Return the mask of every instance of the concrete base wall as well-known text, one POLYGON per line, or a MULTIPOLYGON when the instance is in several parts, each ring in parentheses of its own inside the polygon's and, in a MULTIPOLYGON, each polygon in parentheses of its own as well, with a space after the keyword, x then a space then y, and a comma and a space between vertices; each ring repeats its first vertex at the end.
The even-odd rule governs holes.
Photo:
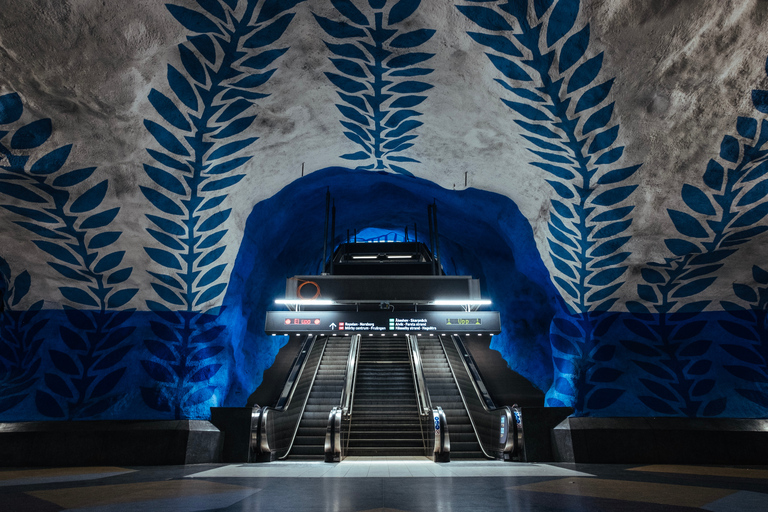
POLYGON ((768 457, 768 419, 644 418, 605 418, 571 417, 565 419, 552 430, 552 444, 555 460, 561 462, 596 463, 656 463, 679 464, 764 464, 768 457))
POLYGON ((81 421, 0 423, 0 467, 113 465, 175 465, 216 462, 220 460, 223 441, 223 434, 208 421, 194 420, 173 421, 81 421))

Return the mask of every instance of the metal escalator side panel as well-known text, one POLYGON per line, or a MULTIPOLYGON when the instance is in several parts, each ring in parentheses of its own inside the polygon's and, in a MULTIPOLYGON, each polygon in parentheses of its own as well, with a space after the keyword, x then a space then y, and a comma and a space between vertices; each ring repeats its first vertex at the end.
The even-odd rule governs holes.
MULTIPOLYGON (((482 409, 476 404, 474 414, 483 425, 483 433, 478 432, 481 446, 485 445, 483 451, 493 451, 499 459, 510 460, 513 455, 518 455, 522 447, 522 417, 519 407, 513 405, 514 409, 507 406, 497 408, 490 396, 474 361, 459 335, 452 335, 451 340, 472 384, 482 409)), ((471 407, 468 411, 472 416, 471 407)))
MULTIPOLYGON (((289 440, 284 451, 276 446, 272 451, 277 451, 277 458, 284 459, 288 456, 292 448, 300 422, 305 410, 308 398, 314 383, 328 340, 326 336, 318 336, 307 359, 296 386, 291 395, 290 405, 285 410, 286 414, 290 409, 290 415, 285 416, 284 424, 280 430, 285 429, 290 433, 289 440)), ((276 419, 275 430, 278 430, 278 424, 276 419)))
POLYGON ((465 346, 460 336, 454 334, 451 338, 459 353, 464 364, 466 370, 471 377, 474 386, 476 390, 477 395, 483 400, 486 410, 490 411, 497 409, 482 379, 482 377, 472 356, 465 346))
POLYGON ((350 348, 347 365, 347 369, 345 377, 344 390, 341 399, 340 406, 344 414, 351 414, 353 406, 354 391, 354 387, 356 376, 359 357, 359 351, 361 335, 357 334, 351 338, 350 348))
POLYGON ((276 410, 283 410, 289 406, 300 377, 304 369, 317 337, 314 335, 309 335, 303 344, 292 366, 287 379, 280 396, 274 408, 276 410))
POLYGON ((428 388, 425 381, 422 360, 415 335, 407 335, 408 344, 410 353, 411 364, 413 369, 414 379, 414 383, 417 394, 417 401, 422 415, 428 415, 432 409, 432 406, 428 388))
MULTIPOLYGON (((482 437, 478 431, 477 419, 474 414, 469 402, 473 397, 466 392, 456 374, 463 371, 465 377, 469 378, 468 370, 465 365, 459 365, 455 357, 453 362, 449 353, 452 352, 457 358, 461 359, 460 355, 456 347, 452 342, 450 345, 444 342, 442 334, 437 338, 444 352, 451 374, 459 392, 460 397, 468 416, 474 433, 481 451, 486 458, 495 459, 494 455, 489 454, 482 437)), ((474 397, 477 402, 481 400, 476 394, 474 397)), ((481 406, 486 407, 483 401, 481 406)))
POLYGON ((451 448, 450 441, 450 434, 447 419, 442 408, 439 406, 432 410, 432 418, 434 425, 433 462, 450 462, 450 452, 451 448))
POLYGON ((414 383, 414 389, 416 396, 417 406, 419 410, 419 419, 423 448, 426 456, 428 453, 427 443, 425 433, 424 417, 428 415, 431 410, 428 394, 424 380, 422 363, 417 344, 415 340, 415 336, 410 335, 406 335, 406 342, 408 349, 411 371, 414 383))

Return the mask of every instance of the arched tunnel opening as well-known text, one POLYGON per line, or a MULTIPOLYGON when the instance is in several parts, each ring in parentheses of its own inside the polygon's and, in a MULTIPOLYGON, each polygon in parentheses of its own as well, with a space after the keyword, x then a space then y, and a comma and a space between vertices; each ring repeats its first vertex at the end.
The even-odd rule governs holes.
POLYGON ((296 275, 316 275, 322 266, 326 190, 331 192, 336 208, 335 247, 356 231, 361 239, 376 238, 389 232, 403 236, 405 226, 409 226, 409 237, 428 242, 427 206, 434 202, 438 210, 441 262, 447 275, 469 275, 480 280, 482 296, 494 302, 492 308, 500 312, 502 332, 485 341, 486 347, 498 352, 511 369, 529 381, 534 392, 545 392, 552 383, 552 363, 549 339, 549 328, 558 295, 538 254, 529 223, 511 199, 495 193, 473 189, 452 191, 422 179, 383 173, 362 172, 341 168, 328 168, 294 181, 272 197, 257 204, 248 218, 241 247, 232 274, 225 302, 224 319, 232 336, 235 376, 224 404, 242 406, 264 378, 264 372, 271 367, 279 350, 290 340, 285 336, 269 336, 264 333, 265 311, 279 308, 273 301, 284 295, 286 279, 296 275), (419 233, 412 232, 415 223, 419 233))

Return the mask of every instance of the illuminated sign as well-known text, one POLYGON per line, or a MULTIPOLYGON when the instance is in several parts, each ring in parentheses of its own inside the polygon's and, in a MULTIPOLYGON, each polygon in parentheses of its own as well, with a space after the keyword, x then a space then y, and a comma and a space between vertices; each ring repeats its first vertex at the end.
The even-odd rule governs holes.
POLYGON ((340 333, 415 333, 441 333, 460 334, 475 333, 498 334, 500 330, 499 312, 471 312, 464 315, 455 311, 445 312, 432 311, 426 312, 397 312, 381 311, 361 312, 339 311, 277 312, 267 312, 265 330, 267 334, 285 334, 306 333, 321 334, 340 333))

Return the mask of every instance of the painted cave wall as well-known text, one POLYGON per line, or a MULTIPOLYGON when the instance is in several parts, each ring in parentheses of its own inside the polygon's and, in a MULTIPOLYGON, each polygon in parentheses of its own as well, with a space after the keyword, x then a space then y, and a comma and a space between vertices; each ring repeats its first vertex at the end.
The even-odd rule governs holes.
POLYGON ((605 2, 569 0, 178 0, 174 3, 20 2, 0 14, 0 268, 3 310, 0 316, 0 420, 207 418, 210 406, 243 406, 286 339, 262 334, 264 313, 291 275, 318 271, 325 189, 331 190, 339 209, 337 244, 346 229, 400 230, 408 224, 426 225, 426 204, 438 204, 444 265, 448 273, 474 275, 502 315, 503 333, 490 342, 514 369, 546 393, 547 406, 572 405, 580 416, 768 417, 768 264, 765 260, 768 205, 768 102, 766 10, 762 2, 605 2))

